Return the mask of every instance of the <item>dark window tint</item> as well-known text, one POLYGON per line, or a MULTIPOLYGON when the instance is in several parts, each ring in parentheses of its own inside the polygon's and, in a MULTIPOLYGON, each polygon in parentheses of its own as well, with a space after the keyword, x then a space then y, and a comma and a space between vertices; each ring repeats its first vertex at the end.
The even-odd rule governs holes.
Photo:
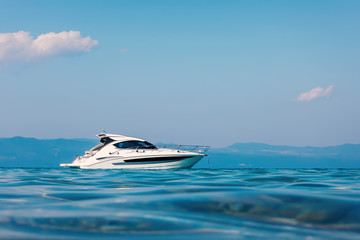
POLYGON ((156 149, 156 147, 150 143, 146 142, 136 141, 124 141, 126 142, 121 142, 114 145, 118 148, 129 148, 146 149, 156 149))
POLYGON ((103 143, 107 144, 113 141, 114 141, 114 140, 108 137, 104 137, 103 139, 102 137, 100 141, 103 143))

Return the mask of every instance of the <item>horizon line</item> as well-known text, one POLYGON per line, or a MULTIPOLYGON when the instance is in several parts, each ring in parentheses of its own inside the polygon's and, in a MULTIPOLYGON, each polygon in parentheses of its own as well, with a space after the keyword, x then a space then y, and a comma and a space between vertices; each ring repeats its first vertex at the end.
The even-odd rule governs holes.
MULTIPOLYGON (((360 145, 360 143, 345 143, 334 145, 315 146, 311 145, 292 145, 276 144, 272 144, 261 142, 235 142, 231 144, 223 147, 210 147, 213 148, 227 148, 232 146, 236 144, 259 144, 271 146, 288 147, 294 147, 305 148, 309 147, 316 148, 321 148, 332 147, 348 145, 360 145)), ((20 136, 15 136, 11 137, 0 137, 0 140, 5 139, 21 138, 26 139, 33 139, 42 141, 43 140, 98 140, 95 138, 47 138, 25 137, 21 136, 20 136)), ((158 142, 154 145, 159 144, 158 142)))

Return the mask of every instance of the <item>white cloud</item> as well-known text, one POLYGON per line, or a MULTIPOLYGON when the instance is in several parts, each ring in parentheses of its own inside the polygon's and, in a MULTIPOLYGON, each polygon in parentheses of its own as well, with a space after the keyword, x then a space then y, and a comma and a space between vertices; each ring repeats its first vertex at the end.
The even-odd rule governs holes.
POLYGON ((30 61, 58 55, 64 55, 73 53, 86 52, 90 51, 92 47, 98 45, 98 41, 94 40, 89 37, 82 38, 79 31, 65 31, 58 33, 51 32, 39 35, 37 38, 32 37, 29 32, 19 31, 20 32, 8 33, 0 33, 0 65, 6 64, 10 62, 19 61, 23 62, 26 61, 30 61))
POLYGON ((300 102, 304 102, 313 100, 317 98, 325 97, 329 97, 331 94, 335 86, 331 85, 325 89, 320 87, 314 88, 307 92, 301 93, 296 100, 296 101, 300 102))

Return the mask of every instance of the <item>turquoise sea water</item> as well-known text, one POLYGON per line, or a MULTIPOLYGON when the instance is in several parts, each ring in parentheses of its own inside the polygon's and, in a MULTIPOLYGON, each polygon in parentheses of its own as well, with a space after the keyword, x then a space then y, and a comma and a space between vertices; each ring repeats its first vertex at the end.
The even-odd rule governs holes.
POLYGON ((200 169, 186 170, 104 170, 0 168, 0 239, 168 239, 257 239, 261 238, 274 239, 360 239, 360 169, 251 169, 217 170, 200 169))

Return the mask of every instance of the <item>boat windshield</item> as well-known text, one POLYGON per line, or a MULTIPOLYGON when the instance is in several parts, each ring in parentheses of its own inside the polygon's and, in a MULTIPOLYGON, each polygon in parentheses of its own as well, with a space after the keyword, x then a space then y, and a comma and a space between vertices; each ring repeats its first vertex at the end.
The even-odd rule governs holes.
POLYGON ((108 137, 103 137, 105 138, 101 138, 100 141, 101 143, 92 148, 90 151, 98 151, 104 147, 106 145, 114 141, 114 140, 108 137))
POLYGON ((134 149, 132 148, 141 149, 158 149, 154 145, 146 141, 126 141, 124 142, 120 142, 113 145, 117 147, 117 148, 121 148, 121 149, 125 148, 129 148, 134 149))
POLYGON ((91 151, 97 151, 101 149, 105 144, 106 143, 101 143, 97 145, 90 150, 91 151))

